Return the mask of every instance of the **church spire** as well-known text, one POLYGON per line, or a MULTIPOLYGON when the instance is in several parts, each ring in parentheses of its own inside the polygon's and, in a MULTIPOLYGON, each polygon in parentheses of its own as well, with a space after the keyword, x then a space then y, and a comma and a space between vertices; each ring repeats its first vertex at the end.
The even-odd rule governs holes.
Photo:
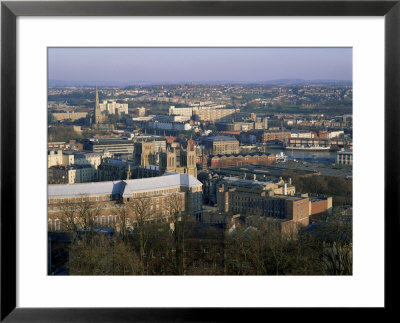
POLYGON ((99 108, 99 104, 98 89, 96 84, 96 104, 95 102, 96 106, 96 110, 98 106, 99 108))
POLYGON ((100 123, 101 121, 101 113, 99 100, 97 84, 96 87, 96 94, 95 105, 93 123, 96 124, 100 123))

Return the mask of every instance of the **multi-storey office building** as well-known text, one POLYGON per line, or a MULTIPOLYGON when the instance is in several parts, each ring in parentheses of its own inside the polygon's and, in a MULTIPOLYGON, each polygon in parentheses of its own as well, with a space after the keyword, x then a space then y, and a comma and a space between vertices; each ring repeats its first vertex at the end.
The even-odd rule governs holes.
POLYGON ((133 141, 129 140, 121 139, 116 139, 112 138, 108 139, 102 138, 104 139, 96 139, 90 138, 92 139, 84 139, 84 149, 93 152, 101 153, 107 151, 113 155, 116 154, 128 154, 132 155, 134 150, 134 145, 133 141))

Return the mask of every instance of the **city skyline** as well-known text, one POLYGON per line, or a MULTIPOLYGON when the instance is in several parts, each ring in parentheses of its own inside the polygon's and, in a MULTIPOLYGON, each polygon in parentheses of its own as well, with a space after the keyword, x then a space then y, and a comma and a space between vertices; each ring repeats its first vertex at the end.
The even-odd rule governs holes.
POLYGON ((340 81, 352 81, 352 48, 48 48, 48 76, 50 82, 54 81, 77 84, 121 85, 138 84, 205 83, 265 83, 283 79, 313 81, 319 80, 340 81))

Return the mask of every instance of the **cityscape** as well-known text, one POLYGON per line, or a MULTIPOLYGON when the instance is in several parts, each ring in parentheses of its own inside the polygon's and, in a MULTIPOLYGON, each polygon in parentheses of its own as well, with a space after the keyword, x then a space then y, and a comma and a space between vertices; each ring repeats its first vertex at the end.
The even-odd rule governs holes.
POLYGON ((352 275, 352 200, 353 124, 352 48, 48 48, 48 141, 47 145, 48 213, 48 275, 352 275))

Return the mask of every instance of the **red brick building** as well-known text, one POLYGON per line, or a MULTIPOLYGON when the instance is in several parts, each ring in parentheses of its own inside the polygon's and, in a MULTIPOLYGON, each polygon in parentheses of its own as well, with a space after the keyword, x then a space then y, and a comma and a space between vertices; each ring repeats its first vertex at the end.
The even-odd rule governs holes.
POLYGON ((283 141, 290 138, 291 136, 291 132, 289 131, 278 131, 276 132, 263 132, 262 135, 261 142, 266 143, 264 142, 270 141, 274 141, 278 140, 279 141, 283 141))

